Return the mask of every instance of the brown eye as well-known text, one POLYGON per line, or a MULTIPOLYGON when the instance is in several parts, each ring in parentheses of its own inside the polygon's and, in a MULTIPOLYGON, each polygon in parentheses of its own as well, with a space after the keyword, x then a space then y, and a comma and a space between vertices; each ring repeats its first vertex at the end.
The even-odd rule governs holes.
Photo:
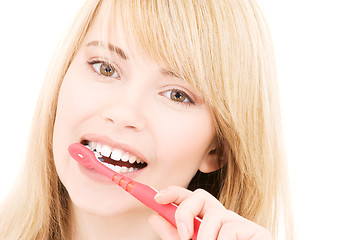
POLYGON ((184 104, 191 104, 195 105, 194 101, 192 100, 190 96, 183 91, 181 90, 175 89, 172 89, 165 91, 160 94, 171 100, 175 102, 175 103, 184 104))
POLYGON ((105 76, 111 77, 115 72, 115 70, 109 65, 105 63, 102 63, 100 66, 100 73, 104 75, 105 76))
POLYGON ((176 90, 172 90, 170 94, 171 101, 172 100, 179 102, 184 102, 186 99, 186 101, 188 100, 188 96, 184 92, 176 90))
POLYGON ((106 77, 110 77, 119 78, 118 72, 116 70, 111 64, 104 62, 94 60, 96 61, 90 62, 88 62, 97 73, 106 77))

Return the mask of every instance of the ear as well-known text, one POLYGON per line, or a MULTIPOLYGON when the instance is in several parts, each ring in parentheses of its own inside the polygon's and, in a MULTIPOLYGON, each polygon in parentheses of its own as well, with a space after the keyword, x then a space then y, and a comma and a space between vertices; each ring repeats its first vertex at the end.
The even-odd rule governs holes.
POLYGON ((204 173, 214 172, 220 168, 219 160, 217 154, 217 150, 215 149, 213 149, 209 151, 204 158, 199 168, 200 171, 204 173))
POLYGON ((223 166, 226 162, 225 155, 224 151, 225 153, 226 147, 225 149, 225 144, 218 144, 218 141, 215 139, 211 145, 199 168, 200 171, 204 173, 208 173, 213 172, 217 170, 223 166))

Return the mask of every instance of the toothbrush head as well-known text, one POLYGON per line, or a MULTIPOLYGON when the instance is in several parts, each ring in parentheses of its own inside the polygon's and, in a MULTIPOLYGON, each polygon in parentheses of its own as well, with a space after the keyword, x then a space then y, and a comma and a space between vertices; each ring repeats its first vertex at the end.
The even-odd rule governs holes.
POLYGON ((95 162, 93 162, 98 160, 92 158, 94 157, 94 156, 92 151, 81 144, 79 143, 74 143, 69 146, 68 149, 69 152, 72 157, 73 158, 79 163, 87 168, 94 168, 95 162))
POLYGON ((116 172, 105 166, 101 163, 99 159, 97 159, 94 153, 89 149, 80 143, 73 143, 75 144, 71 144, 68 148, 68 150, 73 159, 74 159, 80 164, 85 167, 90 169, 94 169, 99 172, 103 174, 109 178, 112 179, 113 176, 117 174, 116 172))

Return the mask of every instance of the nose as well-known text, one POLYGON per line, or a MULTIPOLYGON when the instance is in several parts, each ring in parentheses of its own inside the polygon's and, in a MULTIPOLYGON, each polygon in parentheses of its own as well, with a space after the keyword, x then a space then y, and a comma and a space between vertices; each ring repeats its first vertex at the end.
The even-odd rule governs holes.
POLYGON ((146 121, 144 112, 145 108, 145 100, 138 89, 132 89, 123 87, 117 91, 114 91, 118 89, 114 89, 112 93, 107 97, 105 106, 102 112, 102 115, 106 121, 114 125, 115 129, 130 129, 134 130, 139 131, 143 130, 146 126, 146 121))

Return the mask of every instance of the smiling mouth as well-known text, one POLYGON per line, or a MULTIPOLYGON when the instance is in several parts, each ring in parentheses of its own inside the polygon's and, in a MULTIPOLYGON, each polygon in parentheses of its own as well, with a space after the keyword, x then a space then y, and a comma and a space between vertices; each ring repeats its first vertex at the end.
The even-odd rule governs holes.
POLYGON ((87 140, 84 140, 80 142, 83 145, 92 151, 93 151, 97 159, 106 166, 118 173, 129 173, 137 171, 142 169, 146 167, 147 163, 138 158, 134 155, 132 155, 120 149, 115 148, 95 142, 87 140))

